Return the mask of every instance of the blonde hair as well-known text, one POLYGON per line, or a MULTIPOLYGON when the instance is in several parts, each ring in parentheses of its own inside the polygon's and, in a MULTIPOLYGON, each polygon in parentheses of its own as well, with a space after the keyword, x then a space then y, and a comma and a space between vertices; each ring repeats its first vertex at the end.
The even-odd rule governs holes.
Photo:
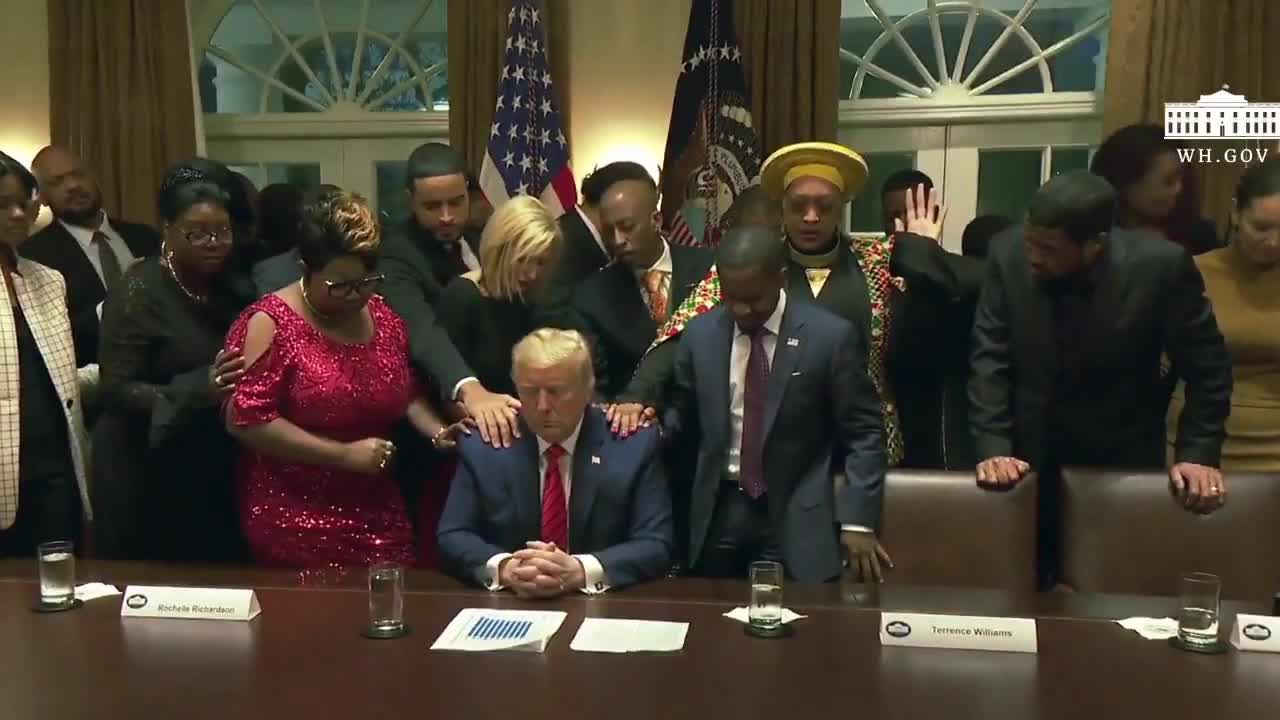
POLYGON ((366 265, 372 267, 378 259, 381 240, 380 225, 363 197, 355 193, 340 191, 327 194, 305 209, 302 221, 298 226, 297 251, 309 271, 318 271, 335 259, 345 256, 354 256, 363 260, 366 265))
POLYGON ((584 337, 577 331, 543 327, 529 333, 514 346, 512 352, 512 369, 513 379, 519 366, 545 368, 555 366, 574 358, 579 358, 583 379, 588 388, 594 388, 594 372, 590 350, 584 337))
POLYGON ((484 227, 479 250, 480 274, 478 284, 490 298, 507 300, 524 299, 517 274, 518 268, 525 262, 543 256, 553 260, 559 251, 561 235, 558 225, 547 209, 538 199, 528 196, 519 196, 508 201, 495 211, 484 227))

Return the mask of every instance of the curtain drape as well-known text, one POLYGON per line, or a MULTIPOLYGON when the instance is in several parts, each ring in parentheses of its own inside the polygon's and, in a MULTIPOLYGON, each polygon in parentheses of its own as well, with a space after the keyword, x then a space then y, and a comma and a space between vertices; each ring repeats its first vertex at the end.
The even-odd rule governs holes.
POLYGON ((839 33, 841 6, 840 0, 736 0, 735 22, 751 95, 752 117, 757 126, 765 155, 790 143, 816 140, 835 141, 837 127, 839 83, 839 33))
MULTIPOLYGON (((1104 103, 1104 133, 1109 133, 1128 124, 1144 122, 1163 125, 1165 102, 1192 102, 1229 84, 1232 93, 1245 95, 1251 102, 1280 102, 1280 46, 1274 39, 1280 36, 1280 2, 1268 0, 1113 0, 1104 103)), ((1225 228, 1235 186, 1246 167, 1243 163, 1197 164, 1203 215, 1216 221, 1220 229, 1225 228)), ((1194 146, 1212 149, 1217 157, 1227 148, 1259 147, 1258 143, 1215 140, 1192 142, 1194 146)), ((1274 141, 1265 141, 1264 146, 1276 151, 1274 141)))
POLYGON ((449 120, 450 144, 462 150, 469 168, 478 175, 488 141, 491 118, 495 107, 500 69, 503 57, 509 0, 454 0, 448 3, 447 21, 448 25, 449 93, 450 97, 449 120))
POLYGON ((141 222, 157 222, 156 191, 166 166, 195 154, 196 143, 186 3, 143 0, 48 0, 50 56, 51 132, 53 142, 77 152, 96 174, 102 187, 104 208, 111 215, 141 222))
MULTIPOLYGON (((448 8, 448 55, 450 67, 449 93, 450 97, 450 144, 462 149, 469 168, 478 175, 485 155, 499 84, 500 71, 503 60, 510 0, 452 0, 448 8)), ((560 114, 565 135, 570 138, 568 98, 570 68, 568 42, 569 0, 542 0, 544 29, 549 53, 548 60, 554 84, 553 96, 560 114)))

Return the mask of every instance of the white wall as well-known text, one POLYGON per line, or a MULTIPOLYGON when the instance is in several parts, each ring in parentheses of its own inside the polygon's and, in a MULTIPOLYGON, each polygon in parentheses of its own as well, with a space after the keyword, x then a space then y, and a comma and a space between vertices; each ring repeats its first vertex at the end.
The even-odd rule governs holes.
POLYGON ((676 79, 678 74, 691 0, 595 0, 574 3, 568 33, 572 62, 570 96, 572 133, 571 162, 579 179, 596 166, 616 160, 633 160, 646 165, 655 176, 663 155, 676 79))
POLYGON ((0 149, 25 164, 29 164, 35 153, 50 141, 50 116, 48 24, 46 0, 0 0, 0 12, 7 20, 0 24, 0 47, 5 48, 5 71, 0 74, 0 142, 0 149))
POLYGON ((0 15, 6 19, 0 26, 0 46, 5 49, 6 60, 4 71, 0 74, 0 149, 29 167, 33 155, 50 142, 50 117, 48 20, 46 0, 0 0, 0 15))

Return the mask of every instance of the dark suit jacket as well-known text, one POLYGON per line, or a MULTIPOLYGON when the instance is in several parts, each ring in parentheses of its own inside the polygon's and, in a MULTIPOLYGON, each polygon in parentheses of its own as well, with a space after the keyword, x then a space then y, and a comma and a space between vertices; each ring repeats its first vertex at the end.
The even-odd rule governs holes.
POLYGON ((256 296, 261 297, 281 289, 290 284, 298 281, 302 277, 299 251, 295 249, 262 260, 255 263, 252 269, 252 281, 254 285, 256 296))
MULTIPOLYGON (((633 269, 624 263, 615 263, 591 275, 575 290, 572 303, 573 312, 592 346, 596 372, 598 394, 604 398, 614 398, 626 388, 639 362, 655 338, 658 328, 650 316, 633 269)), ((674 245, 670 246, 672 265, 668 308, 673 312, 707 273, 713 259, 712 253, 706 249, 674 245)))
MULTIPOLYGON (((23 256, 60 272, 66 280, 68 309, 71 320, 77 365, 82 366, 97 362, 99 338, 99 321, 96 308, 106 298, 106 289, 81 245, 56 219, 24 243, 20 251, 23 256)), ((134 257, 139 259, 154 256, 159 252, 160 234, 152 227, 111 218, 109 223, 123 239, 134 257)))
POLYGON ((586 222, 576 209, 570 208, 557 221, 562 234, 560 255, 547 283, 534 301, 546 311, 563 312, 571 302, 575 288, 594 273, 607 265, 610 259, 597 242, 586 222))
MULTIPOLYGON (((822 308, 788 299, 772 363, 766 403, 764 466, 770 512, 788 574, 800 580, 827 580, 840 575, 838 524, 856 524, 877 530, 880 523, 887 458, 878 395, 867 370, 865 332, 822 308), (848 482, 837 493, 833 491, 833 456, 848 482)), ((706 539, 722 482, 730 434, 729 370, 735 322, 723 305, 689 322, 678 344, 672 401, 663 422, 670 437, 697 438, 697 464, 690 495, 689 564, 695 567, 706 539)))
MULTIPOLYGON (((569 523, 569 553, 593 555, 599 560, 612 587, 620 587, 662 576, 670 566, 672 542, 671 510, 666 477, 657 454, 659 441, 656 430, 648 429, 624 439, 610 433, 601 410, 589 406, 586 410, 572 460, 569 523)), ((446 568, 462 579, 486 582, 486 562, 496 554, 524 549, 526 541, 540 538, 541 506, 538 441, 528 427, 510 449, 493 449, 473 434, 459 443, 459 464, 438 529, 439 549, 446 568)))
MULTIPOLYGON (((410 351, 415 367, 435 385, 441 400, 451 401, 454 387, 463 379, 473 374, 436 318, 435 305, 445 285, 466 270, 458 267, 439 241, 418 229, 411 219, 383 238, 380 270, 387 277, 381 293, 405 322, 409 333, 410 351)), ((473 248, 477 247, 475 237, 463 236, 473 248)))
POLYGON ((1020 228, 1013 228, 993 242, 986 280, 975 316, 971 378, 969 388, 971 417, 978 459, 1015 455, 1037 466, 1046 463, 1132 467, 1163 467, 1167 386, 1160 378, 1161 353, 1165 351, 1187 385, 1186 408, 1179 422, 1176 456, 1178 460, 1218 466, 1232 387, 1231 362, 1197 268, 1186 250, 1153 234, 1115 228, 1110 237, 1089 312, 1081 372, 1086 379, 1072 387, 1056 387, 1060 353, 1056 344, 1051 297, 1030 274, 1020 228), (1047 436, 1050 416, 1069 426, 1070 438, 1047 436))

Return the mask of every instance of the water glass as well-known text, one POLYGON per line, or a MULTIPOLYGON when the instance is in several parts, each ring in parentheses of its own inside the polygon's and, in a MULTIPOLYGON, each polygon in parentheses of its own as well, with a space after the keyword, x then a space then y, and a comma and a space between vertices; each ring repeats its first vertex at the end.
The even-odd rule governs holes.
POLYGON ((1188 647, 1208 647, 1218 643, 1219 629, 1219 612, 1221 581, 1216 575, 1205 573, 1190 573, 1182 576, 1180 583, 1180 605, 1178 629, 1178 639, 1188 647))
POLYGON ((769 561, 761 561, 750 564, 750 580, 751 588, 748 615, 749 624, 760 629, 777 630, 782 623, 783 585, 783 567, 781 563, 769 561))
POLYGON ((381 633, 398 633, 404 630, 403 609, 403 590, 404 568, 400 564, 389 562, 381 562, 370 567, 368 576, 369 598, 369 626, 371 630, 381 633))
POLYGON ((69 605, 74 601, 75 581, 75 565, 74 546, 71 541, 62 540, 42 543, 37 548, 41 603, 46 606, 62 606, 69 605))

